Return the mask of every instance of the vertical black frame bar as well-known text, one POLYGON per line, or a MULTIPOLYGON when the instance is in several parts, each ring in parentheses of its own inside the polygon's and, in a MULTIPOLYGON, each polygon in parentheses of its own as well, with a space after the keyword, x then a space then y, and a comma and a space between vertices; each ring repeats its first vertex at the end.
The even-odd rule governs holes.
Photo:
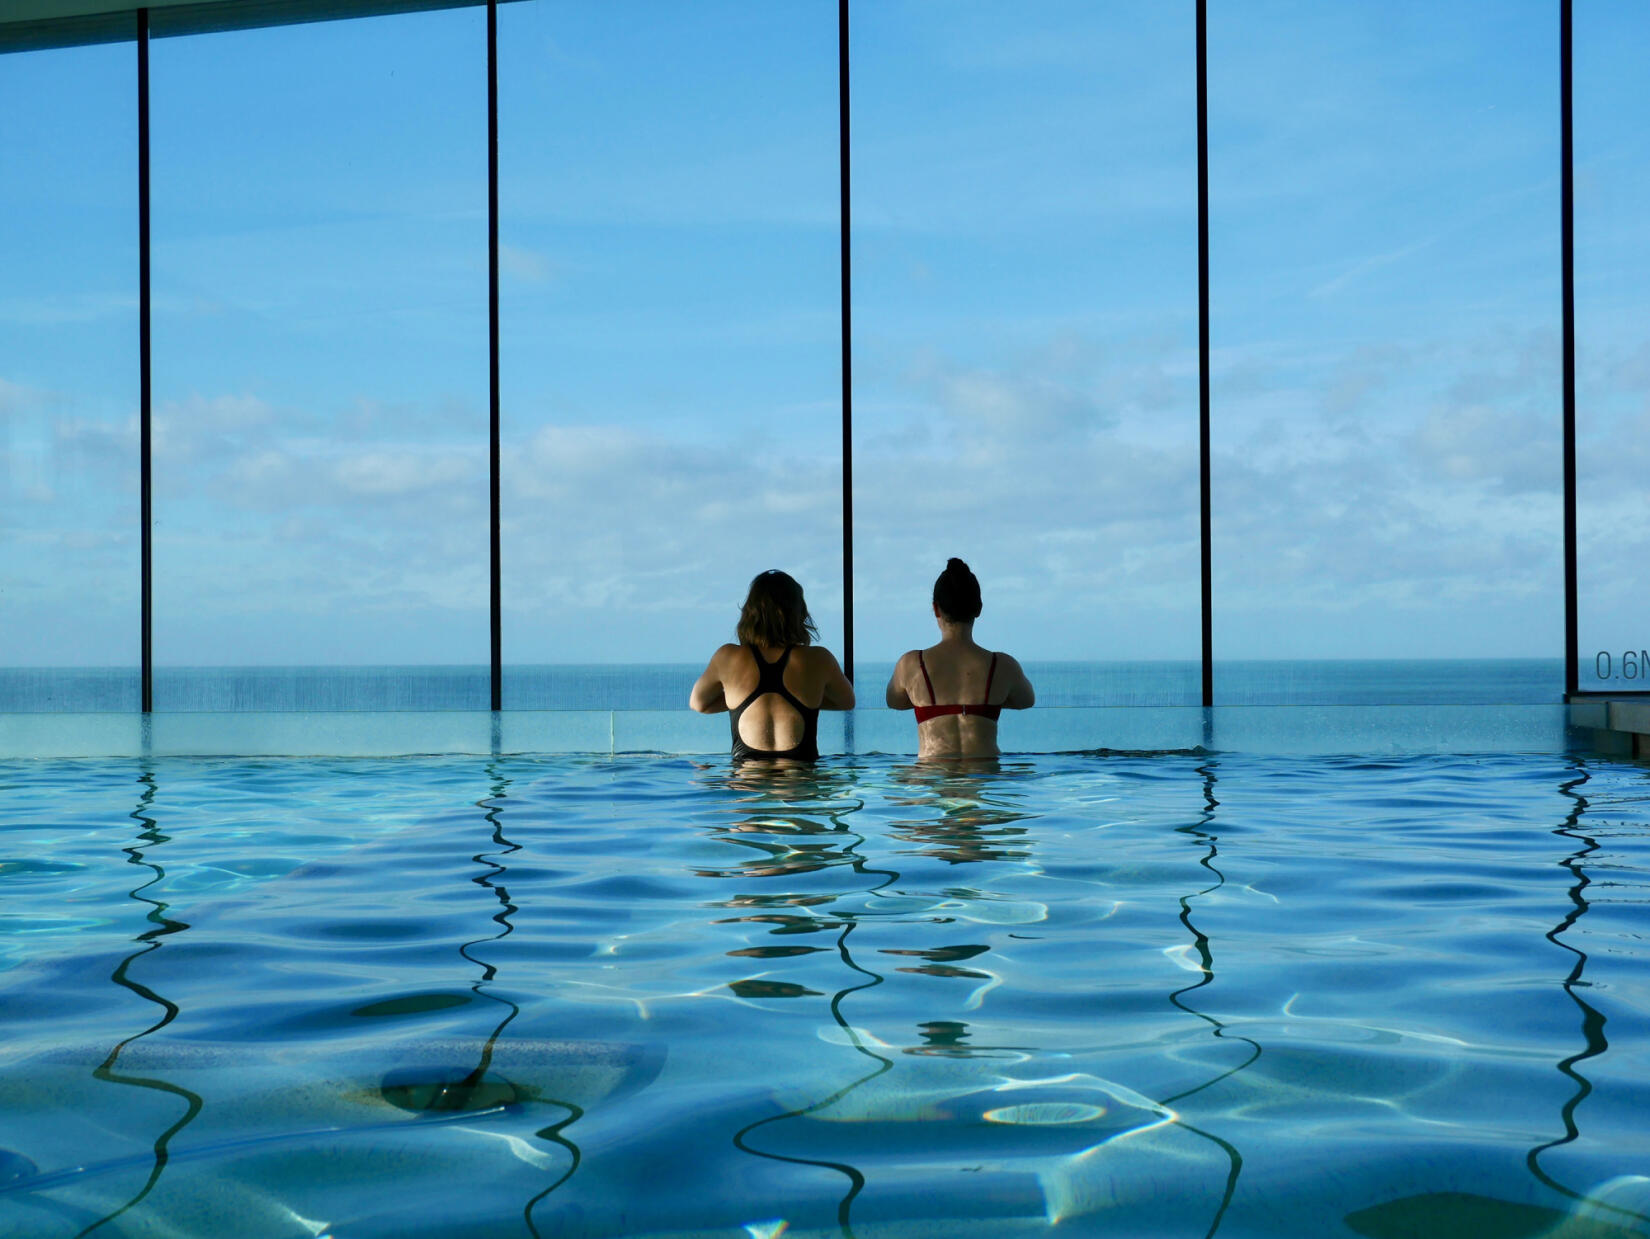
POLYGON ((488 235, 489 255, 489 458, 490 566, 490 709, 495 712, 502 710, 502 655, 500 509, 500 382, 498 140, 497 0, 487 0, 488 235))
POLYGON ((1209 234, 1207 56, 1207 0, 1196 0, 1196 26, 1198 190, 1199 398, 1201 601, 1201 638, 1202 704, 1206 709, 1214 705, 1213 672, 1211 475, 1209 234))
POLYGON ((839 134, 841 325, 842 476, 843 522, 844 672, 851 682, 854 677, 853 509, 852 450, 852 367, 850 155, 849 0, 838 0, 839 86, 839 134))
POLYGON ((140 708, 145 714, 153 710, 152 492, 151 487, 152 423, 150 220, 149 85, 148 45, 149 15, 147 7, 136 10, 138 214, 139 248, 139 380, 140 560, 140 615, 141 669, 140 708))
POLYGON ((1572 127, 1572 0, 1560 0, 1560 8, 1561 240, 1564 555, 1566 656, 1566 697, 1575 695, 1579 689, 1579 651, 1577 533, 1575 342, 1573 158, 1572 127))

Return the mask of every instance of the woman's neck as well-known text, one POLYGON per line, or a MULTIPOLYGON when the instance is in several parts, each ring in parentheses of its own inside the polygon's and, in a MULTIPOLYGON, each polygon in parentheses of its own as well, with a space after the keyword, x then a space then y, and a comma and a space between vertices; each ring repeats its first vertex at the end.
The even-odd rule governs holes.
POLYGON ((954 642, 973 646, 973 621, 959 622, 951 621, 941 618, 938 623, 941 634, 942 642, 954 642))

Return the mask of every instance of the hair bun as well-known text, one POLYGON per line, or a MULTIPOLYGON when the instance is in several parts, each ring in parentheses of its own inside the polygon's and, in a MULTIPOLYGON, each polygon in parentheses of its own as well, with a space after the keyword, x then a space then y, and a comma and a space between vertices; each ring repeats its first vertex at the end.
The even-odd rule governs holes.
POLYGON ((946 567, 935 583, 932 597, 934 605, 949 619, 956 621, 971 621, 978 617, 982 609, 980 587, 977 579, 964 561, 956 557, 950 557, 946 567))

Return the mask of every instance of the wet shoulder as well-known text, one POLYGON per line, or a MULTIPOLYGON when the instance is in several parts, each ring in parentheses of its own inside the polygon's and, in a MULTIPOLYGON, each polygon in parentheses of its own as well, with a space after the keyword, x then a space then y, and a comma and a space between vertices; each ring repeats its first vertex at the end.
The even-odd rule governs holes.
POLYGON ((811 688, 822 687, 839 667, 834 655, 824 646, 799 646, 793 647, 786 673, 787 682, 799 682, 811 688))

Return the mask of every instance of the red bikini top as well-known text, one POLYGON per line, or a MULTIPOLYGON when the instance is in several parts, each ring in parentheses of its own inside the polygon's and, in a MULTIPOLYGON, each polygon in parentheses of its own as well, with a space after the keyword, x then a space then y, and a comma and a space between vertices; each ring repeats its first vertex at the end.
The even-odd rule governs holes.
MULTIPOLYGON (((918 725, 932 718, 947 715, 972 715, 998 721, 1003 706, 988 704, 998 655, 993 653, 984 693, 985 700, 977 704, 913 705, 918 725)), ((917 655, 931 703, 935 698, 935 693, 920 650, 917 655)))

